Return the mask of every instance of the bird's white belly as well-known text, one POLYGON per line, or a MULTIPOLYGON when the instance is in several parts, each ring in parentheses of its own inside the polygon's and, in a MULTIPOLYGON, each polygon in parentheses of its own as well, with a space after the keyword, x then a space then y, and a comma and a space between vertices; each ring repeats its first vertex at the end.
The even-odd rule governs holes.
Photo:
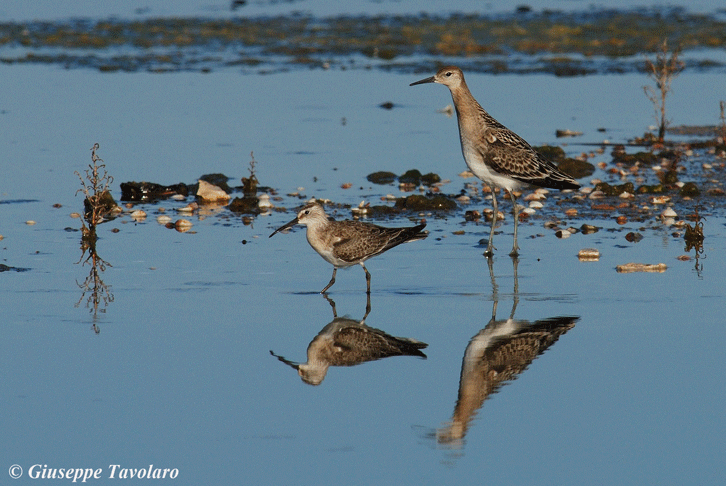
POLYGON ((490 168, 484 161, 479 151, 467 144, 462 143, 462 152, 467 165, 474 175, 488 185, 506 189, 511 192, 522 184, 511 178, 500 174, 490 168))
POLYGON ((311 231, 308 227, 307 234, 307 238, 309 243, 317 253, 329 263, 339 268, 345 268, 353 265, 356 263, 347 262, 336 257, 334 253, 334 246, 324 244, 324 239, 321 237, 316 237, 319 235, 311 235, 311 231))

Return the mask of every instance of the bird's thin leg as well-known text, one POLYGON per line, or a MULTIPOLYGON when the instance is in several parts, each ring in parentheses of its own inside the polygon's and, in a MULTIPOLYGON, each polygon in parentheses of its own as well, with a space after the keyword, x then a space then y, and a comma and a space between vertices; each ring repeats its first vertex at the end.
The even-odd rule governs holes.
POLYGON ((335 303, 326 293, 322 292, 321 293, 323 296, 328 302, 331 305, 334 317, 335 318, 337 318, 336 304, 335 303))
POLYGON ((512 310, 510 315, 510 319, 513 319, 519 300, 519 294, 518 271, 518 267, 519 259, 516 257, 512 257, 513 267, 514 290, 513 297, 513 305, 512 310))
POLYGON ((362 267, 366 275, 367 290, 367 294, 371 294, 370 285, 371 279, 371 275, 365 266, 363 262, 359 262, 362 267))
POLYGON ((514 239, 512 251, 510 252, 510 256, 514 257, 518 256, 518 252, 519 248, 517 242, 518 217, 517 205, 513 191, 509 191, 513 206, 514 228, 514 239))
POLYGON ((484 253, 485 256, 489 257, 493 256, 493 249, 495 249, 493 246, 493 239, 498 212, 498 205, 495 193, 495 189, 493 186, 489 186, 491 190, 493 205, 493 216, 491 226, 491 230, 489 239, 486 251, 484 253))
POLYGON ((335 280, 337 269, 338 268, 334 267, 333 272, 331 279, 327 285, 320 293, 323 294, 335 283, 335 280))
POLYGON ((363 318, 360 322, 364 324, 365 320, 371 311, 371 304, 370 297, 370 293, 367 293, 367 298, 366 309, 365 314, 363 318))
POLYGON ((498 286, 495 278, 493 266, 493 258, 487 258, 488 267, 492 286, 492 297, 493 303, 491 323, 496 320, 496 313, 498 305, 499 296, 498 295, 498 286))

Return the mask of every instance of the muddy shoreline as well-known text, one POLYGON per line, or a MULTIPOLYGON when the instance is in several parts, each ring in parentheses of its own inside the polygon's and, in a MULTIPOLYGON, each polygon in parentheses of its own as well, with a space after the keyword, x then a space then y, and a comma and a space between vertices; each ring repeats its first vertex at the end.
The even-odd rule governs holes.
POLYGON ((629 11, 597 10, 572 13, 550 12, 517 12, 505 15, 395 16, 347 16, 320 18, 299 15, 274 17, 216 19, 194 18, 159 18, 137 21, 115 19, 54 22, 37 21, 0 24, 0 63, 23 63, 59 64, 66 68, 90 68, 102 71, 199 72, 228 68, 265 72, 303 68, 380 69, 408 72, 429 71, 432 63, 444 57, 459 58, 458 64, 468 72, 495 73, 547 73, 559 76, 579 76, 592 74, 642 72, 644 56, 657 50, 665 37, 671 46, 681 48, 687 69, 722 72, 726 66, 722 50, 726 47, 726 22, 717 16, 692 14, 680 9, 643 9, 629 11))

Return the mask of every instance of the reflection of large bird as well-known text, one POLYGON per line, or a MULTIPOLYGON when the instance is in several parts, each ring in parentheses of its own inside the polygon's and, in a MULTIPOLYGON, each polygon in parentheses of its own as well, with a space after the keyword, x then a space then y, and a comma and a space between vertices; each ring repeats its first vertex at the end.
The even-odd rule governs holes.
POLYGON ((361 322, 352 319, 336 317, 332 322, 325 326, 311 342, 307 349, 307 362, 298 364, 292 362, 269 351, 275 357, 296 369, 304 382, 313 385, 318 385, 323 381, 330 366, 352 366, 366 362, 393 356, 415 356, 426 358, 425 354, 419 350, 426 348, 427 344, 413 339, 391 336, 380 330, 368 326, 361 322))
POLYGON ((453 416, 448 426, 437 431, 437 439, 440 444, 458 445, 466 434, 470 422, 489 395, 496 392, 506 382, 514 379, 528 367, 531 362, 557 341, 559 337, 575 326, 578 317, 553 317, 532 323, 510 319, 497 321, 493 319, 476 335, 470 341, 466 349, 462 364, 458 397, 453 416))

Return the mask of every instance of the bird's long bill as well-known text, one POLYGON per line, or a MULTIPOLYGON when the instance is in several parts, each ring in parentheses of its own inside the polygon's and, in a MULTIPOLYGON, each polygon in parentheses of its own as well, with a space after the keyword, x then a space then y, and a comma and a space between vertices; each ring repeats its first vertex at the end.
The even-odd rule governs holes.
POLYGON ((432 76, 412 83, 409 85, 411 86, 428 83, 432 83, 435 82, 435 78, 436 77, 432 76))
POLYGON ((280 361, 285 364, 297 370, 299 370, 299 364, 294 362, 290 361, 283 357, 275 354, 272 350, 270 350, 270 354, 275 357, 280 361))
POLYGON ((285 224, 274 231, 269 237, 271 237, 275 235, 275 234, 279 232, 287 229, 290 228, 298 223, 298 218, 296 217, 291 221, 285 224))

